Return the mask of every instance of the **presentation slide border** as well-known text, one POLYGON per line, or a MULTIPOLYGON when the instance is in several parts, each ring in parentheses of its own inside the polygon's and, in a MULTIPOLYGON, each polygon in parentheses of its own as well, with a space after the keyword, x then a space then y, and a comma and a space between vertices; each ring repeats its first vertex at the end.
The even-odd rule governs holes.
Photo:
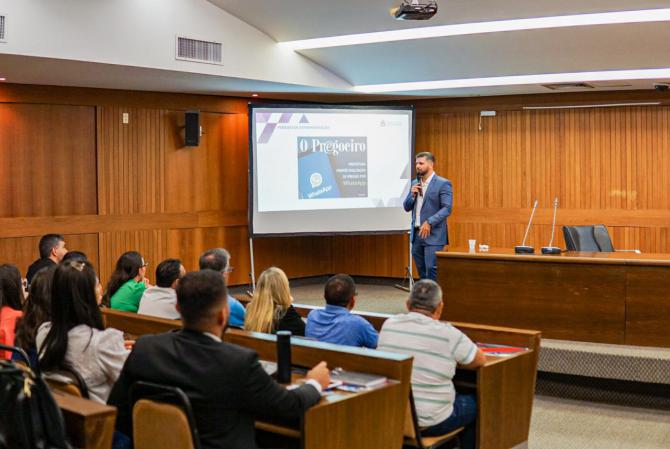
MULTIPOLYGON (((409 160, 412 161, 415 153, 415 128, 416 114, 414 105, 387 105, 381 104, 375 105, 335 104, 285 103, 250 103, 248 105, 249 162, 248 181, 248 232, 250 238, 259 237, 281 237, 304 236, 325 236, 348 235, 381 235, 404 234, 410 232, 406 229, 398 230, 368 231, 334 232, 311 232, 289 233, 255 233, 253 228, 254 196, 254 156, 253 113, 254 109, 283 109, 287 108, 298 109, 337 109, 370 110, 395 110, 411 112, 410 143, 410 149, 409 160)), ((411 180, 415 175, 415 166, 411 163, 411 180)))

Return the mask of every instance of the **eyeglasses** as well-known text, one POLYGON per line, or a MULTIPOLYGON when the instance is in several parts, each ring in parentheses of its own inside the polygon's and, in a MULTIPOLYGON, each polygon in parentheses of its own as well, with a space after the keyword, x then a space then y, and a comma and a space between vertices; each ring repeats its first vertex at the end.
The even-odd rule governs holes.
POLYGON ((144 268, 149 266, 149 263, 148 262, 144 262, 141 266, 140 268, 144 268))
POLYGON ((226 268, 224 271, 226 273, 231 273, 233 272, 235 268, 231 266, 231 267, 226 268))

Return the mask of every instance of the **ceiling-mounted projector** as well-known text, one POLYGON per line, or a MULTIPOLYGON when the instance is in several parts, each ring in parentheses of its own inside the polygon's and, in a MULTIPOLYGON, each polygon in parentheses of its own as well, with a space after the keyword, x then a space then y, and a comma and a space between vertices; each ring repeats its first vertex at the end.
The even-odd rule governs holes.
POLYGON ((397 20, 427 20, 433 17, 438 12, 438 6, 436 1, 430 1, 421 3, 419 0, 404 0, 399 6, 391 9, 390 12, 393 17, 397 20))

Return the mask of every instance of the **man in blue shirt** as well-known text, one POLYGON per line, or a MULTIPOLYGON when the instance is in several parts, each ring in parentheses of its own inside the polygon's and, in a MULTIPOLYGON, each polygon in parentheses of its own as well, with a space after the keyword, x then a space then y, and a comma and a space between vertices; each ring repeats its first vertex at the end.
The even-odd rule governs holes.
MULTIPOLYGON (((230 265, 231 255, 225 248, 215 248, 206 251, 202 254, 199 260, 199 266, 200 270, 207 269, 211 269, 221 273, 224 279, 226 286, 228 286, 229 274, 234 270, 230 265)), ((245 309, 239 301, 228 294, 229 313, 230 312, 228 324, 233 327, 243 328, 245 317, 245 309)))
POLYGON ((314 310, 308 315, 305 333, 306 337, 314 338, 323 342, 352 346, 376 348, 377 344, 378 334, 371 324, 363 318, 350 312, 354 306, 357 293, 355 284, 351 276, 344 274, 338 274, 331 277, 324 286, 324 296, 327 304, 324 309, 314 310))

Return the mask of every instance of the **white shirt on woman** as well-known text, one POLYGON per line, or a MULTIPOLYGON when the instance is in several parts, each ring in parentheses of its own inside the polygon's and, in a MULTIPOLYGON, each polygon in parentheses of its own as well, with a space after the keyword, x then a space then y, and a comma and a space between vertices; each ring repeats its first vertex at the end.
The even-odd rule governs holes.
MULTIPOLYGON (((109 328, 104 330, 98 330, 85 325, 79 325, 68 331, 68 342, 65 360, 69 365, 81 375, 85 382, 89 393, 89 398, 105 404, 111 391, 130 352, 124 345, 124 337, 121 331, 109 328)), ((40 351, 51 327, 51 322, 46 322, 39 327, 36 338, 38 352, 40 351)))

